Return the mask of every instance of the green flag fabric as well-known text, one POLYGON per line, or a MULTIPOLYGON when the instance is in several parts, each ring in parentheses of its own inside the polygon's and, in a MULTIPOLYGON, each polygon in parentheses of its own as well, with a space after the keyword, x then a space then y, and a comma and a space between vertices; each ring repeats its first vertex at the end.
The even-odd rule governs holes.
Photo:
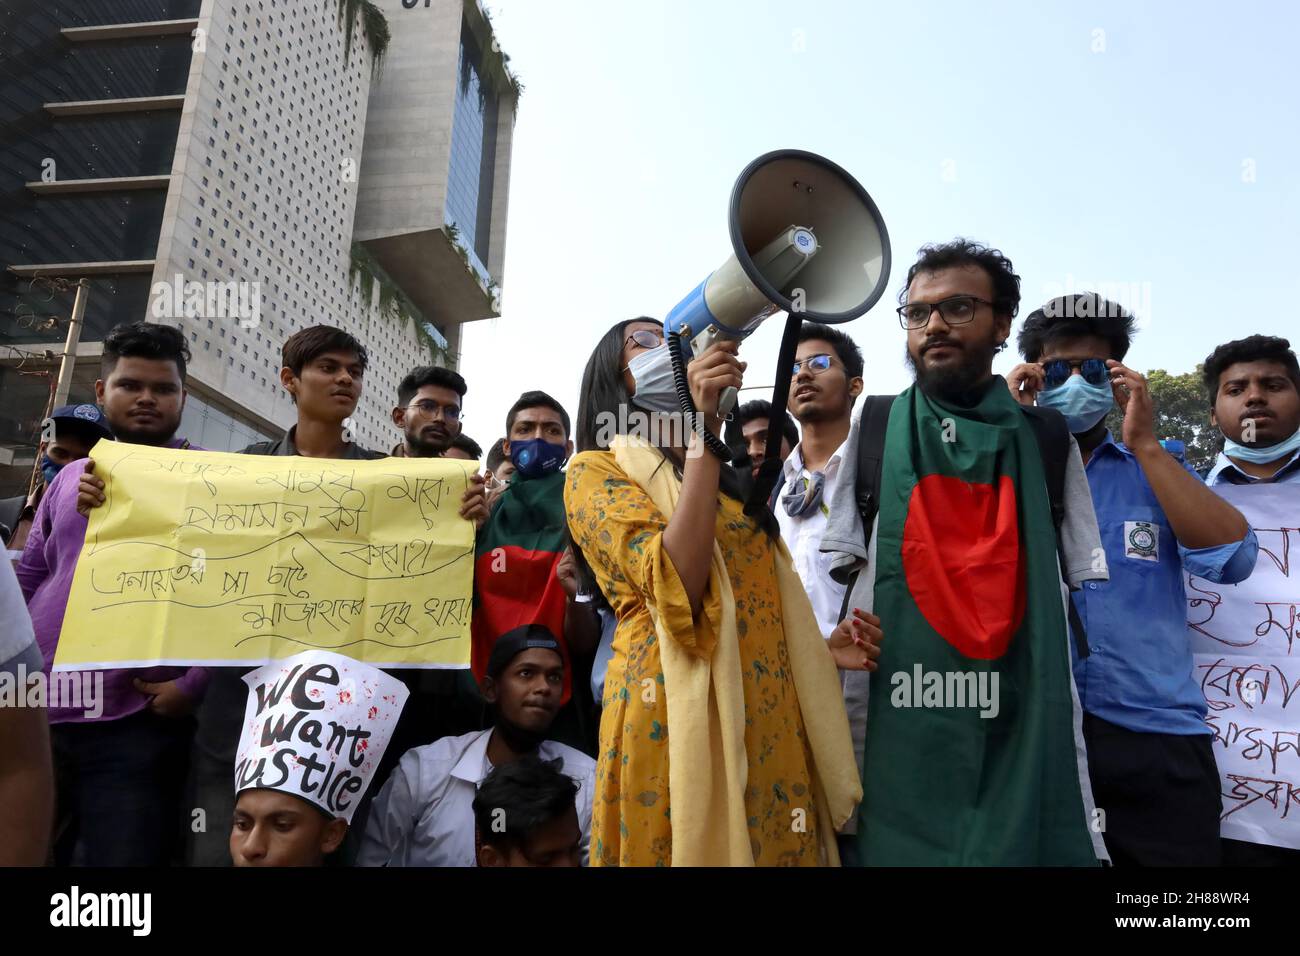
POLYGON ((567 702, 571 693, 572 677, 564 631, 566 594, 555 572, 565 546, 566 520, 563 500, 564 472, 557 472, 532 480, 516 474, 493 508, 492 513, 476 537, 475 577, 474 582, 475 605, 471 622, 472 638, 471 667, 476 678, 481 681, 497 637, 524 624, 544 624, 559 642, 566 665, 562 702, 567 702))
POLYGON ((996 376, 978 403, 970 408, 942 405, 913 385, 893 404, 887 426, 878 527, 875 607, 885 633, 879 670, 870 677, 864 769, 864 798, 859 813, 859 844, 864 865, 1095 865, 1076 756, 1069 651, 1055 536, 1041 455, 1033 430, 1001 378, 996 376))

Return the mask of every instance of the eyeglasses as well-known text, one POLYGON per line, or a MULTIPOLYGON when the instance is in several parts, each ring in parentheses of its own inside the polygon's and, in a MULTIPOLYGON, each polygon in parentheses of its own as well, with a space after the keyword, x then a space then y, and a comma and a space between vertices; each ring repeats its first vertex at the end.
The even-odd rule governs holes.
POLYGON ((1097 358, 1089 358, 1078 361, 1063 359, 1056 359, 1043 363, 1045 387, 1051 389, 1059 387, 1067 382, 1075 369, 1079 369, 1081 375, 1088 384, 1099 386, 1109 382, 1109 372, 1103 359, 1097 358))
POLYGON ((972 295, 956 295, 935 303, 916 302, 907 304, 896 309, 903 329, 911 330, 922 329, 928 322, 931 314, 937 309, 945 322, 950 325, 959 325, 969 323, 974 319, 978 304, 993 306, 993 303, 972 295))
POLYGON ((802 366, 806 364, 811 374, 818 375, 830 368, 834 364, 831 356, 827 354, 816 354, 805 359, 794 361, 791 374, 792 378, 798 375, 802 366))
POLYGON ((662 331, 653 331, 644 329, 640 329, 631 333, 625 340, 624 345, 631 342, 642 348, 649 349, 653 349, 658 347, 663 344, 664 340, 662 331))
POLYGON ((422 414, 432 417, 437 417, 440 413, 444 420, 450 422, 455 422, 459 420, 462 411, 457 405, 442 405, 432 399, 425 399, 413 403, 406 408, 411 409, 418 409, 422 414))

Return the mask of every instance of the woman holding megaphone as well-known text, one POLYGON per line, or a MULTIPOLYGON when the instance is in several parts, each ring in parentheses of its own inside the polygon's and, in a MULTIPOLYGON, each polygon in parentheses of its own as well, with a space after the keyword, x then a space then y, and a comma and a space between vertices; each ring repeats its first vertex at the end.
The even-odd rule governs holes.
MULTIPOLYGON (((825 641, 770 513, 757 520, 744 515, 738 475, 707 450, 693 429, 672 427, 683 419, 662 326, 647 318, 618 323, 602 337, 585 368, 577 426, 578 452, 569 467, 564 496, 570 531, 618 621, 605 683, 591 838, 592 865, 837 865, 835 831, 853 813, 862 794, 836 668, 874 670, 882 634, 855 614, 825 641)), ((686 367, 690 393, 707 429, 718 434, 718 395, 727 387, 740 388, 744 369, 733 340, 710 346, 686 367)))

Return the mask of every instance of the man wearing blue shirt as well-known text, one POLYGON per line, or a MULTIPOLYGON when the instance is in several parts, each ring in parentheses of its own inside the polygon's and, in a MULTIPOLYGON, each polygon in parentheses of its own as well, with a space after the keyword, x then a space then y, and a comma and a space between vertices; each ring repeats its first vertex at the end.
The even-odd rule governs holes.
MULTIPOLYGON (((1204 361, 1203 375, 1214 422, 1226 443, 1206 481, 1216 493, 1232 501, 1260 531, 1262 546, 1285 555, 1295 515, 1300 514, 1300 365, 1286 338, 1256 335, 1218 346, 1204 361)), ((1294 827, 1249 791, 1268 792, 1268 783, 1236 785, 1243 766, 1240 748, 1225 746, 1216 750, 1224 780, 1225 803, 1246 811, 1224 817, 1223 864, 1228 865, 1300 866, 1294 827)), ((1254 577, 1241 588, 1250 592, 1236 595, 1239 604, 1219 607, 1212 634, 1231 642, 1225 645, 1209 641, 1214 660, 1238 654, 1251 665, 1264 661, 1291 672, 1283 680, 1294 681, 1296 665, 1291 662, 1291 632, 1283 627, 1259 629, 1256 616, 1232 615, 1233 608, 1246 604, 1256 611, 1261 602, 1296 600, 1300 580, 1286 563, 1278 564, 1263 550, 1254 577)), ((1296 717, 1286 717, 1275 699, 1252 711, 1253 722, 1282 732, 1283 740, 1296 726, 1296 717)), ((1231 686, 1220 723, 1235 717, 1243 703, 1231 699, 1235 690, 1231 686)), ((1277 775, 1251 773, 1251 777, 1277 775)))
POLYGON ((1054 298, 1026 319, 1017 341, 1026 362, 1012 371, 1007 381, 1018 401, 1056 408, 1065 416, 1082 454, 1110 574, 1109 582, 1091 582, 1072 596, 1087 635, 1087 654, 1075 649, 1074 674, 1082 709, 1091 780, 1108 850, 1115 865, 1219 865, 1220 785, 1206 717, 1206 702, 1195 677, 1186 620, 1184 570, 1213 582, 1229 584, 1246 579, 1254 566, 1258 547, 1254 533, 1238 511, 1204 485, 1192 468, 1164 451, 1155 434, 1152 402, 1143 376, 1121 364, 1134 331, 1134 318, 1119 306, 1091 293, 1054 298), (1115 442, 1104 421, 1116 402, 1124 413, 1122 443, 1115 442))

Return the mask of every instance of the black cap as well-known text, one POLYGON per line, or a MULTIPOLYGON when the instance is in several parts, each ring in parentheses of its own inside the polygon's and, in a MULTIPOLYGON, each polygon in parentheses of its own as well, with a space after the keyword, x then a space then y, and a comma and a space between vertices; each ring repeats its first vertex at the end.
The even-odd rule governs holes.
POLYGON ((548 628, 543 625, 534 623, 518 627, 500 636, 495 642, 488 661, 486 675, 495 679, 519 653, 531 648, 541 648, 553 650, 563 658, 559 643, 548 628))

